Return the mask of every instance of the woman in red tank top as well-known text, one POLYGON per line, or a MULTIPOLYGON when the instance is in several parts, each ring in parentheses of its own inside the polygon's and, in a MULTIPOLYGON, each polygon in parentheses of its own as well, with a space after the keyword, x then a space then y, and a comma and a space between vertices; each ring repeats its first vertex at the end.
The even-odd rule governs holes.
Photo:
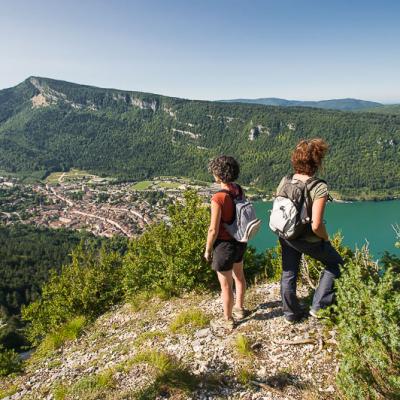
POLYGON ((239 319, 245 317, 245 311, 243 306, 246 284, 243 269, 243 258, 246 248, 246 244, 237 242, 227 231, 224 226, 224 223, 230 223, 234 217, 235 207, 231 197, 239 197, 244 194, 240 186, 233 182, 239 177, 239 165, 233 157, 225 156, 220 156, 211 161, 209 165, 209 170, 213 175, 216 182, 220 184, 221 190, 214 195, 211 200, 211 220, 208 232, 207 243, 204 256, 206 260, 211 262, 212 268, 216 271, 221 287, 221 294, 224 312, 224 319, 222 322, 222 326, 228 329, 233 329, 234 325, 233 315, 239 319), (233 285, 235 282, 236 300, 234 306, 233 285))

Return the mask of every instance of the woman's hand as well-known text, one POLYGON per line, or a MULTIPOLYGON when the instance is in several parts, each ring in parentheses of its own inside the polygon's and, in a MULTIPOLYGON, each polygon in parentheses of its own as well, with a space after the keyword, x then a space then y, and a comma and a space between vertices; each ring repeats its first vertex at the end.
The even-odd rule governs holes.
POLYGON ((204 257, 207 262, 211 262, 212 258, 212 251, 207 249, 206 248, 204 255, 204 257))

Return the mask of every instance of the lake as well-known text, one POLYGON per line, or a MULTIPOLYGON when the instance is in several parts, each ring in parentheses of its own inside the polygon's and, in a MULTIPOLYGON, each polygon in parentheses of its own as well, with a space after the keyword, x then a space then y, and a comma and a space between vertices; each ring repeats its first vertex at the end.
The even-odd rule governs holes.
MULTIPOLYGON (((376 202, 372 201, 344 203, 329 202, 326 207, 325 216, 327 230, 331 236, 337 231, 341 231, 344 238, 344 244, 354 249, 356 246, 360 247, 368 241, 370 250, 375 258, 379 258, 385 250, 400 256, 400 249, 395 248, 394 244, 396 240, 394 231, 392 227, 396 223, 400 225, 400 200, 376 202)), ((269 211, 272 207, 272 202, 255 202, 257 217, 262 219, 262 226, 257 236, 249 242, 259 251, 263 251, 267 248, 276 245, 277 237, 268 227, 269 215, 269 211)))

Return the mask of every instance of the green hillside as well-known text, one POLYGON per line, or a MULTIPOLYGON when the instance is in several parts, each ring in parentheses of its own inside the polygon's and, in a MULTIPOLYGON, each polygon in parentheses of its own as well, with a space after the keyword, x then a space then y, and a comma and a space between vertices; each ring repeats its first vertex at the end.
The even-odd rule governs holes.
POLYGON ((242 164, 241 182, 269 190, 274 188, 282 175, 290 169, 290 151, 300 138, 319 136, 329 141, 331 149, 323 174, 335 191, 357 193, 374 191, 392 194, 398 192, 400 187, 399 157, 400 153, 400 116, 365 113, 356 113, 314 109, 186 100, 145 93, 92 87, 43 78, 30 77, 16 87, 0 91, 0 170, 45 176, 54 171, 63 171, 74 168, 126 178, 143 180, 158 175, 188 176, 204 180, 210 179, 206 167, 208 159, 218 154, 227 153, 236 156, 242 164))
POLYGON ((368 109, 365 111, 376 113, 392 115, 400 115, 400 104, 394 104, 390 105, 382 105, 382 106, 369 109, 368 109))

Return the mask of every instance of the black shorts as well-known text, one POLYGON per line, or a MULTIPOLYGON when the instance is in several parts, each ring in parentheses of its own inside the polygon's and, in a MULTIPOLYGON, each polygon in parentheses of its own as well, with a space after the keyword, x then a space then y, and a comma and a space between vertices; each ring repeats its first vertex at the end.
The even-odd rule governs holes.
POLYGON ((238 263, 242 261, 248 243, 243 243, 235 241, 230 241, 217 239, 214 244, 212 260, 212 269, 216 271, 230 271, 233 267, 233 263, 238 263))

